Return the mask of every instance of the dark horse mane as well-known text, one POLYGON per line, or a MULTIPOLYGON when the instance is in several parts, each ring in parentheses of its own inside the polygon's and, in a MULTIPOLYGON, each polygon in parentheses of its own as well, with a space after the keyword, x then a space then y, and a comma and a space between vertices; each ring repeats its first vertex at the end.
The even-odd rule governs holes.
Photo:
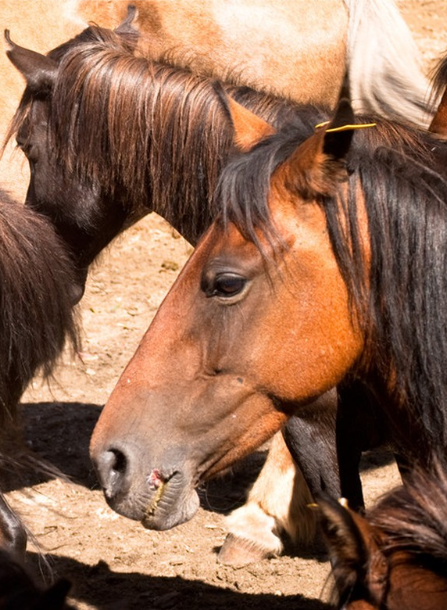
POLYGON ((406 484, 386 494, 370 512, 368 518, 372 526, 384 533, 386 537, 385 546, 380 550, 388 556, 400 552, 408 553, 408 561, 413 561, 419 564, 424 565, 445 578, 447 566, 447 472, 444 456, 441 460, 435 459, 430 472, 415 470, 406 484))
MULTIPOLYGON (((333 199, 321 196, 318 201, 324 210, 334 253, 347 286, 352 308, 367 338, 363 357, 356 370, 371 379, 380 380, 385 387, 393 386, 392 401, 411 415, 412 428, 420 426, 419 441, 426 444, 428 461, 432 446, 446 446, 447 365, 447 338, 444 320, 447 303, 447 183, 441 171, 445 171, 446 146, 426 133, 374 118, 377 124, 374 128, 355 131, 347 162, 349 177, 349 195, 345 202, 340 194, 333 199), (357 220, 357 204, 359 185, 364 195, 371 249, 371 260, 369 276, 363 259, 357 220)), ((272 174, 315 129, 291 122, 276 134, 261 142, 251 151, 234 159, 223 169, 217 196, 223 207, 223 222, 233 221, 247 238, 259 244, 258 231, 263 232, 274 243, 274 230, 269 216, 268 195, 272 174)), ((357 122, 371 122, 371 117, 358 117, 357 122)), ((406 432, 396 430, 404 439, 406 432)))
MULTIPOLYGON (((233 142, 233 126, 218 93, 221 86, 212 79, 197 76, 187 70, 159 62, 153 62, 139 55, 132 40, 107 29, 91 25, 81 35, 49 53, 59 64, 58 74, 49 101, 51 105, 49 135, 54 140, 49 147, 64 169, 69 173, 76 172, 79 178, 88 182, 97 181, 112 195, 117 191, 127 193, 130 209, 137 202, 145 208, 153 209, 180 231, 188 239, 194 243, 215 216, 212 195, 220 172, 231 150, 233 142)), ((238 101, 274 124, 282 124, 296 108, 292 103, 245 87, 224 86, 225 90, 238 101)), ((29 112, 32 99, 31 95, 25 95, 13 121, 9 137, 16 133, 29 112)), ((306 107, 299 113, 302 122, 313 121, 315 112, 306 107)), ((327 117, 327 113, 320 109, 321 121, 327 117)))
POLYGON ((29 381, 40 369, 45 376, 50 375, 68 338, 77 345, 77 329, 76 320, 69 294, 73 273, 71 264, 51 225, 36 213, 15 202, 0 192, 0 350, 1 356, 0 379, 0 425, 2 431, 14 424, 16 404, 29 381))

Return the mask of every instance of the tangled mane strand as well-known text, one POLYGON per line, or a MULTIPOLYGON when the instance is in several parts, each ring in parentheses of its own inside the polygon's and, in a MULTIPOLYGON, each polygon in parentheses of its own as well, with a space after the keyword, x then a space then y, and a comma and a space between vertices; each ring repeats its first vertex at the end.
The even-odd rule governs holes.
MULTIPOLYGON (((324 209, 333 251, 347 286, 352 308, 365 333, 366 345, 359 369, 366 377, 377 376, 389 387, 393 379, 394 389, 392 398, 399 407, 404 404, 427 450, 426 455, 429 462, 434 447, 447 446, 447 425, 444 406, 447 402, 447 338, 443 320, 447 304, 447 259, 446 254, 447 232, 447 183, 440 171, 444 171, 447 146, 427 134, 376 118, 376 129, 356 131, 347 160, 349 174, 349 200, 343 201, 340 195, 334 198, 321 197, 315 201, 324 209), (359 186, 364 195, 371 249, 370 275, 367 277, 357 218, 357 198, 359 186)), ((217 195, 223 208, 224 222, 234 222, 243 235, 258 244, 258 231, 268 236, 273 230, 268 209, 268 195, 272 174, 312 132, 300 125, 291 124, 232 162, 223 171, 217 195)), ((369 122, 371 117, 358 117, 357 122, 369 122)), ((403 445, 407 442, 402 431, 403 445)))

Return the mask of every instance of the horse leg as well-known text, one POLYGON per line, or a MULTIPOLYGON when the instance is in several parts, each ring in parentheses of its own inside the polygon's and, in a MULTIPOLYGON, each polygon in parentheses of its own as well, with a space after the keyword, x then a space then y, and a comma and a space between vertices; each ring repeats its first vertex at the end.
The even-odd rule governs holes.
POLYGON ((339 397, 336 424, 336 446, 340 475, 340 485, 341 497, 347 499, 350 507, 354 510, 358 510, 364 508, 364 500, 359 468, 362 451, 361 447, 357 441, 358 437, 355 428, 355 414, 351 411, 360 408, 357 400, 361 399, 357 393, 356 388, 347 387, 340 387, 338 391, 339 397))
POLYGON ((389 436, 384 418, 377 402, 363 383, 356 381, 347 381, 338 387, 338 405, 336 423, 336 440, 337 456, 340 474, 340 484, 341 496, 347 499, 351 509, 358 511, 364 509, 364 501, 360 471, 360 461, 362 452, 379 447, 385 443, 389 436))
POLYGON ((281 553, 283 549, 282 534, 286 532, 295 543, 299 540, 308 542, 313 538, 315 527, 315 514, 306 507, 312 500, 300 469, 296 466, 286 446, 281 433, 277 433, 274 437, 265 463, 249 494, 245 504, 231 513, 226 519, 227 536, 218 556, 218 561, 225 564, 239 566, 264 559, 281 553))
POLYGON ((3 494, 0 493, 0 547, 13 556, 17 561, 21 562, 24 560, 27 541, 27 535, 24 527, 17 515, 11 509, 4 498, 3 494))

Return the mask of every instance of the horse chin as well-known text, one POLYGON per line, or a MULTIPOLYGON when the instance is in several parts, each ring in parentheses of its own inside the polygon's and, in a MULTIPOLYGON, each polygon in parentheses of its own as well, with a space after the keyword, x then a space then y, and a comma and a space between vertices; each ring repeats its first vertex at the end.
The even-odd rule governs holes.
POLYGON ((131 488, 124 492, 111 496, 105 493, 105 497, 108 504, 114 511, 123 516, 136 521, 140 521, 146 529, 161 530, 170 529, 193 518, 199 507, 200 501, 197 493, 193 486, 185 483, 178 476, 174 476, 166 482, 159 485, 154 489, 139 486, 131 488))
POLYGON ((186 488, 179 490, 177 486, 167 483, 159 488, 152 498, 150 503, 146 507, 141 523, 146 529, 159 530, 167 530, 186 522, 193 518, 200 505, 199 497, 195 489, 191 488, 186 488))

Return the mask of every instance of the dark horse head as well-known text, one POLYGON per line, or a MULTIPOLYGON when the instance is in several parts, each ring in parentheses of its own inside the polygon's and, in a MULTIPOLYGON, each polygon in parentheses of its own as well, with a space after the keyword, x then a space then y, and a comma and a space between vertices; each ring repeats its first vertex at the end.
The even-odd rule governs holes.
MULTIPOLYGON (((126 209, 126 197, 119 185, 103 184, 95 177, 88 175, 78 167, 72 156, 67 162, 67 154, 77 155, 76 146, 72 141, 65 139, 66 134, 60 135, 61 123, 66 119, 60 116, 61 108, 66 101, 60 99, 60 76, 70 74, 71 63, 82 49, 85 55, 90 44, 104 40, 101 35, 107 36, 108 31, 92 27, 45 55, 20 47, 11 41, 9 32, 5 30, 5 36, 10 48, 7 52, 8 57, 26 79, 26 88, 12 124, 8 138, 15 134, 17 143, 29 161, 31 177, 26 199, 26 205, 49 218, 59 235, 67 245, 75 264, 78 283, 77 301, 82 297, 88 267, 100 250, 108 244, 112 238, 143 215, 142 210, 126 209), (111 197, 115 201, 113 206, 107 205, 111 197)), ((115 40, 115 51, 125 49, 129 55, 133 52, 137 33, 130 26, 134 11, 129 11, 128 19, 117 29, 115 40)), ((82 125, 80 138, 90 139, 93 129, 89 119, 82 115, 82 102, 77 107, 71 106, 66 109, 74 120, 78 118, 82 125)), ((106 142, 99 142, 98 147, 106 146, 106 142)), ((101 97, 97 103, 105 101, 101 97)))
POLYGON ((334 499, 324 498, 319 501, 323 530, 326 538, 336 585, 337 608, 347 610, 443 610, 447 605, 447 479, 444 455, 441 460, 436 460, 430 472, 415 471, 405 485, 389 493, 364 517, 352 511, 343 503, 339 503, 334 499))

